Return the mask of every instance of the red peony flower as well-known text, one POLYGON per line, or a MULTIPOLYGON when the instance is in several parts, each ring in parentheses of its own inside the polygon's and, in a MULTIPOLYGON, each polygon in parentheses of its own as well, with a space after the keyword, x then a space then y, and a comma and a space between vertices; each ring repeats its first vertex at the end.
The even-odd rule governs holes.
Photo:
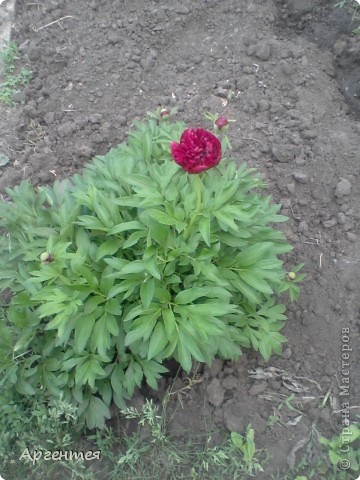
POLYGON ((215 126, 220 130, 225 127, 229 124, 229 122, 225 116, 219 116, 215 122, 215 126))
POLYGON ((190 174, 196 174, 214 167, 220 162, 222 153, 220 140, 214 135, 208 131, 199 128, 197 129, 188 129, 183 132, 180 139, 180 143, 175 142, 171 142, 171 151, 174 161, 190 174))

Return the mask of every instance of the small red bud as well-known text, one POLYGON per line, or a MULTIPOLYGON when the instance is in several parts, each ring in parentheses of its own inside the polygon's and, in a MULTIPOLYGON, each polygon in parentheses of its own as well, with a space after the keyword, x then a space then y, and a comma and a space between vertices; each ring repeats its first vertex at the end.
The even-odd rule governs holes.
POLYGON ((229 123, 226 117, 224 116, 219 116, 215 122, 215 126, 220 130, 228 125, 229 123))
POLYGON ((170 112, 166 109, 165 108, 161 109, 160 113, 160 117, 163 119, 165 119, 169 117, 170 116, 170 112))

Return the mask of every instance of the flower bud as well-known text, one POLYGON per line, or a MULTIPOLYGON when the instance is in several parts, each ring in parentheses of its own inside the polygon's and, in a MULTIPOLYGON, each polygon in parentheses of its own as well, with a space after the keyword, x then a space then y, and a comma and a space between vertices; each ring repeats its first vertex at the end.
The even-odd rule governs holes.
POLYGON ((214 122, 217 129, 220 130, 227 126, 229 123, 229 122, 225 116, 219 116, 215 122, 214 122))
POLYGON ((165 108, 162 108, 160 112, 160 115, 161 119, 166 119, 170 116, 170 112, 165 108))
POLYGON ((44 263, 48 263, 52 261, 53 259, 52 255, 46 251, 40 255, 40 261, 44 263))
POLYGON ((288 274, 288 278, 289 280, 293 280, 297 277, 296 276, 295 272, 289 272, 288 274))

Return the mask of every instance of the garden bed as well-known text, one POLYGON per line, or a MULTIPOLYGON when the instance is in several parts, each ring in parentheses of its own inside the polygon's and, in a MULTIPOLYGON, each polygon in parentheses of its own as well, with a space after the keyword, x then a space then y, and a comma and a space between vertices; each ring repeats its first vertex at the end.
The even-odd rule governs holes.
MULTIPOLYGON (((8 156, 11 161, 0 169, 0 193, 28 178, 35 185, 44 185, 80 172, 95 155, 103 155, 124 140, 133 123, 161 105, 167 108, 177 107, 176 119, 184 120, 188 126, 205 126, 204 114, 209 111, 221 113, 234 120, 228 132, 235 158, 260 171, 275 202, 283 205, 281 212, 290 218, 282 229, 295 250, 286 256, 288 268, 303 262, 306 275, 298 302, 287 304, 288 319, 282 332, 288 340, 281 356, 274 355, 267 363, 258 354, 246 350, 237 362, 215 361, 211 367, 200 367, 193 377, 181 372, 168 405, 170 415, 169 434, 181 440, 207 429, 210 423, 229 431, 243 433, 250 422, 254 430, 257 448, 266 450, 270 457, 261 480, 293 466, 307 455, 319 455, 314 431, 328 438, 343 431, 342 414, 354 421, 359 413, 360 373, 355 367, 359 362, 359 322, 360 208, 359 175, 360 171, 358 97, 359 70, 354 59, 360 47, 359 37, 350 35, 353 27, 345 11, 335 12, 328 2, 284 2, 268 1, 173 1, 163 2, 80 0, 76 1, 52 0, 44 3, 18 1, 12 37, 32 73, 31 83, 14 96, 19 106, 2 106, 0 152, 8 156), (343 345, 350 345, 350 369, 344 366, 343 345), (342 412, 342 403, 355 407, 342 412), (349 396, 345 382, 350 377, 349 396)), ((138 391, 132 402, 137 406, 143 405, 147 394, 160 403, 174 379, 170 377, 161 381, 159 391, 138 391)), ((117 429, 116 413, 109 424, 117 429)), ((349 480, 356 478, 349 470, 349 480)))

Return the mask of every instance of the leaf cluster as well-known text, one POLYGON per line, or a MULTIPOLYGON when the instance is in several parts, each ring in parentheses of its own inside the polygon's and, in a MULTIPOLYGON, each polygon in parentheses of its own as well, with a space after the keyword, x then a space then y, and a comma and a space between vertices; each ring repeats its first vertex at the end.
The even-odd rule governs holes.
POLYGON ((0 103, 4 103, 9 105, 13 105, 13 96, 19 92, 19 88, 28 84, 32 77, 32 73, 28 68, 24 67, 20 69, 16 67, 20 59, 18 47, 15 42, 9 41, 11 42, 5 42, 3 50, 0 53, 0 103))

